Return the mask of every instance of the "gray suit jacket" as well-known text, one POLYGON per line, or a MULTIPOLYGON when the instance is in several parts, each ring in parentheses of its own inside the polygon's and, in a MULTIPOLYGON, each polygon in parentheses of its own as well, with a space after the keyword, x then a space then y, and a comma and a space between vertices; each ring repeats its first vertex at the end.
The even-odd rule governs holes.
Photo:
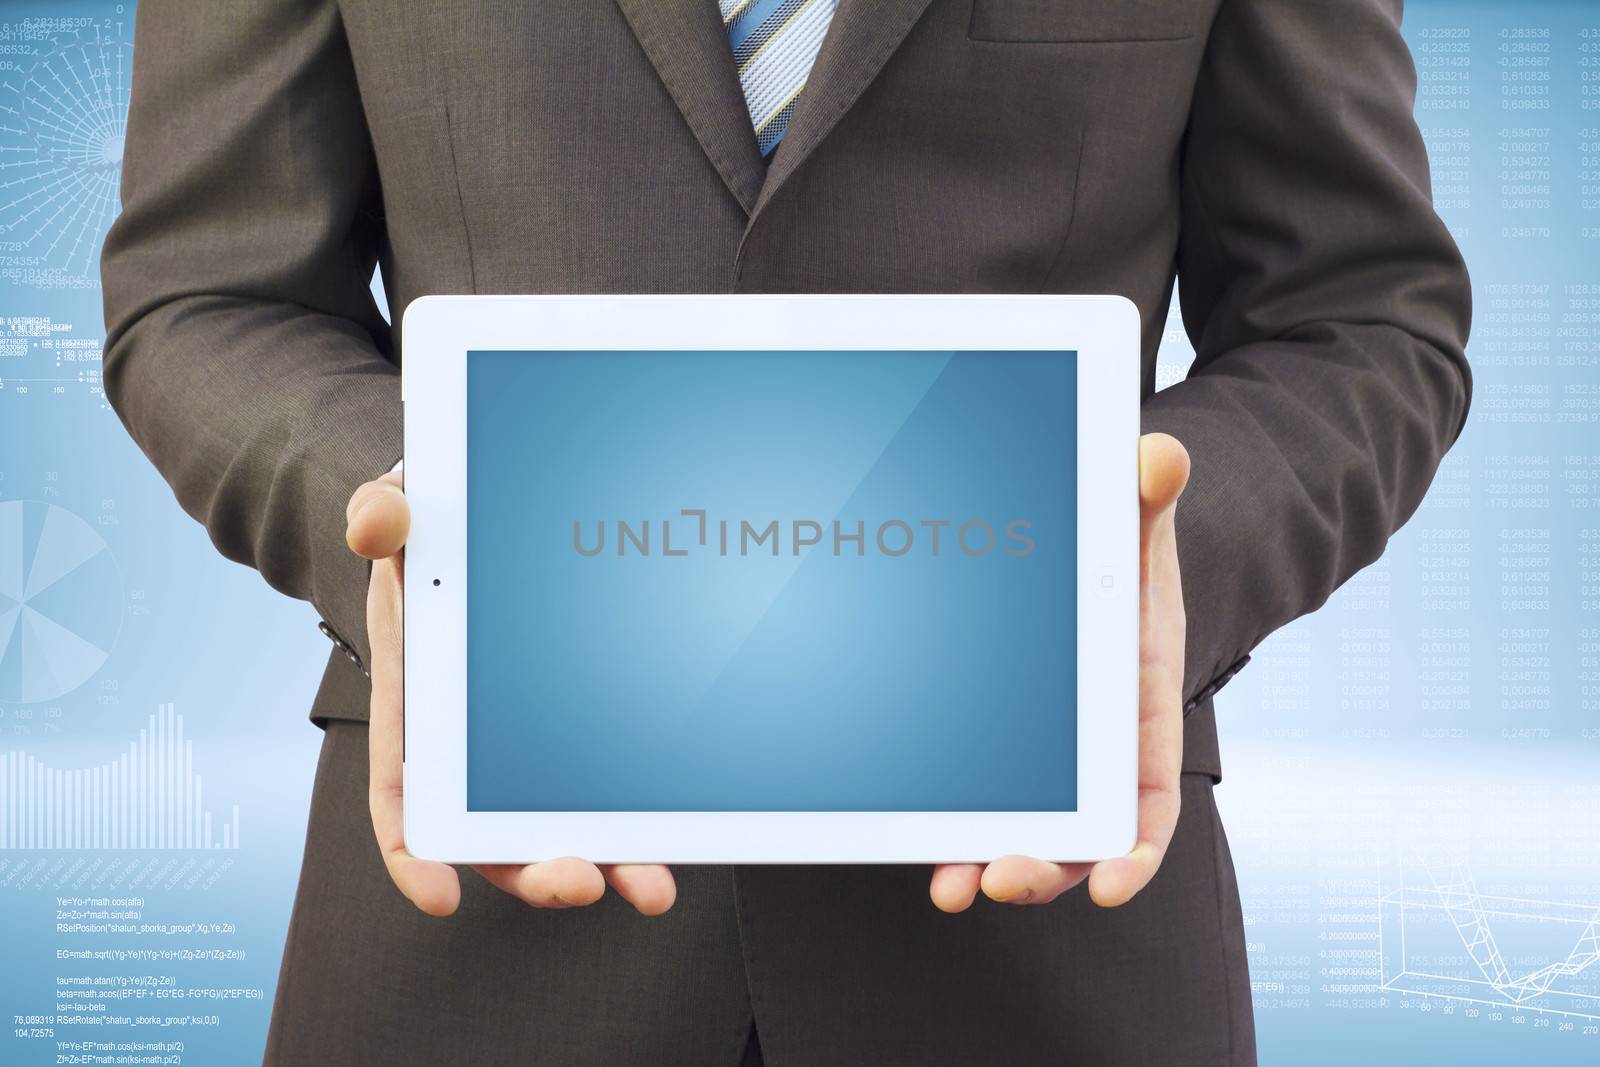
MULTIPOLYGON (((1427 158, 1411 114, 1415 71, 1398 32, 1399 0, 843 0, 783 144, 768 168, 760 159, 713 0, 461 0, 452 4, 336 0, 141 0, 121 214, 105 245, 106 389, 128 428, 227 557, 256 566, 274 587, 312 602, 356 657, 364 657, 365 566, 344 547, 344 504, 357 484, 389 469, 401 453, 400 339, 378 314, 367 285, 376 264, 396 312, 421 293, 636 292, 1039 292, 1124 294, 1143 312, 1144 426, 1183 440, 1195 465, 1178 514, 1188 620, 1186 769, 1219 773, 1209 697, 1268 633, 1317 606, 1382 548, 1417 505, 1467 412, 1469 283, 1453 241, 1431 208, 1427 158), (1197 359, 1185 382, 1154 392, 1155 359, 1176 277, 1197 359)), ((336 655, 313 714, 358 719, 367 711, 363 675, 336 655)))
MULTIPOLYGON (((1194 458, 1193 481, 1180 506, 1180 550, 1188 615, 1187 697, 1198 706, 1269 632, 1315 607, 1381 549, 1417 505, 1467 409, 1468 280, 1451 238, 1431 209, 1425 148, 1410 115, 1415 73, 1397 30, 1399 0, 1288 4, 1251 0, 844 0, 771 169, 761 161, 712 0, 424 4, 144 0, 120 216, 105 245, 106 390, 133 434, 227 557, 256 566, 275 588, 310 601, 363 658, 365 566, 343 546, 344 504, 355 485, 387 470, 401 454, 400 339, 379 316, 366 284, 377 264, 396 312, 421 293, 818 291, 1119 293, 1144 315, 1144 424, 1182 439, 1194 458), (1187 381, 1154 394, 1154 361, 1176 275, 1197 360, 1187 381)), ((362 679, 337 657, 318 717, 363 717, 362 679)), ((1214 738, 1191 727, 1190 764, 1214 762, 1214 738)))

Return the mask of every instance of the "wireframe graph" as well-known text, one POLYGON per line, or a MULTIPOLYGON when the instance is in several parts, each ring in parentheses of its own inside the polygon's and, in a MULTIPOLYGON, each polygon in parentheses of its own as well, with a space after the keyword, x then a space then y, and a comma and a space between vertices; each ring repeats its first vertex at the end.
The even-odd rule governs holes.
POLYGON ((35 501, 0 501, 0 702, 34 703, 56 699, 82 685, 102 667, 121 627, 123 611, 121 578, 113 554, 95 529, 72 512, 52 504, 35 501))
POLYGON ((1380 898, 1381 984, 1384 991, 1600 1020, 1600 906, 1481 894, 1467 862, 1458 860, 1441 866, 1424 865, 1427 885, 1402 885, 1380 898))
POLYGON ((46 287, 91 287, 96 283, 99 248, 117 209, 131 77, 132 42, 121 23, 111 22, 42 40, 1 83, 5 91, 0 96, 0 236, 23 249, 31 268, 25 279, 46 287))
POLYGON ((184 721, 171 704, 160 705, 125 753, 100 766, 67 770, 48 767, 28 753, 13 751, 0 756, 0 850, 19 849, 150 849, 181 850, 238 849, 240 840, 239 807, 233 804, 229 818, 214 825, 212 813, 205 806, 202 777, 194 770, 193 741, 184 734, 184 721))

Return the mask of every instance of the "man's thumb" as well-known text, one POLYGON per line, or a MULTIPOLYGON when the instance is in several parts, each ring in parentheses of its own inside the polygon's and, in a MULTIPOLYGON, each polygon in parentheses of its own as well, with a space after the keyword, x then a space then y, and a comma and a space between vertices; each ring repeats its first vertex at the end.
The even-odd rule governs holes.
POLYGON ((1139 468, 1141 511, 1146 517, 1154 517, 1174 505, 1186 486, 1190 471, 1190 461, 1186 448, 1175 438, 1165 433, 1151 433, 1141 436, 1139 451, 1139 468))

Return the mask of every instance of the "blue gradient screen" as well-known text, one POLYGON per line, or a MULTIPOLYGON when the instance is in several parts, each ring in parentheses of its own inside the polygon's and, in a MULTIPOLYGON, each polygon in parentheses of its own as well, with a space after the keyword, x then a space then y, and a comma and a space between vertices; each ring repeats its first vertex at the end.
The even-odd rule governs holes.
POLYGON ((484 351, 468 355, 468 808, 479 811, 1064 811, 1076 810, 1076 356, 1065 352, 484 351))

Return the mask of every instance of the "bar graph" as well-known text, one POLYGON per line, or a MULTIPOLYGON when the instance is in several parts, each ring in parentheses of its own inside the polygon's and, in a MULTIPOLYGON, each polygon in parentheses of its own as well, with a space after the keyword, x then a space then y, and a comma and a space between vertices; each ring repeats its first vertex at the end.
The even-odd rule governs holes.
POLYGON ((206 807, 201 776, 194 769, 193 739, 185 737, 184 721, 171 704, 161 704, 121 755, 106 763, 88 768, 61 769, 47 766, 28 753, 16 751, 0 754, 0 850, 42 849, 57 850, 237 850, 240 844, 239 807, 233 804, 229 818, 216 820, 206 807))

